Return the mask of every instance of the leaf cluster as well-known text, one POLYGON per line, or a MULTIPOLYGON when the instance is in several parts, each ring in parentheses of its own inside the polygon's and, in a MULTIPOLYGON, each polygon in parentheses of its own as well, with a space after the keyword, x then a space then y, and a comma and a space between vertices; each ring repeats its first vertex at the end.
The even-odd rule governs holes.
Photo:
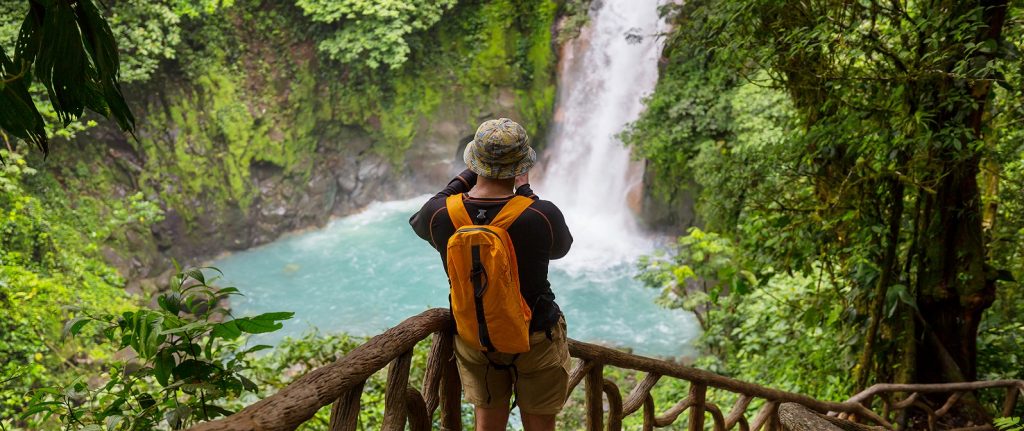
POLYGON ((44 130, 44 120, 34 103, 29 91, 30 84, 36 79, 45 87, 51 104, 59 120, 66 125, 83 115, 86 108, 116 121, 123 130, 133 131, 135 119, 124 98, 119 84, 120 72, 119 55, 114 35, 102 14, 92 0, 70 2, 59 0, 31 0, 12 57, 0 46, 0 128, 15 137, 31 142, 45 153, 48 152, 48 138, 44 130))
POLYGON ((42 422, 55 418, 66 427, 84 428, 99 427, 110 430, 159 428, 182 429, 197 423, 233 413, 222 405, 225 400, 236 399, 244 393, 256 393, 259 387, 245 375, 249 355, 271 347, 264 345, 245 347, 245 335, 271 332, 282 328, 281 322, 294 316, 289 312, 267 313, 250 317, 233 317, 224 306, 229 297, 240 294, 237 288, 212 286, 219 276, 208 278, 204 270, 220 274, 215 268, 189 268, 172 277, 170 291, 157 297, 158 309, 140 309, 119 314, 93 314, 83 311, 83 315, 67 322, 63 332, 68 337, 83 336, 85 329, 91 327, 127 359, 110 362, 101 382, 79 381, 63 389, 40 389, 35 392, 26 411, 21 414, 22 419, 33 417, 42 422))
POLYGON ((411 51, 408 39, 414 34, 430 28, 440 20, 444 13, 456 4, 456 0, 432 0, 416 2, 397 0, 297 0, 296 4, 315 22, 333 25, 336 29, 331 36, 320 42, 319 48, 331 58, 346 64, 373 69, 383 66, 396 69, 406 62, 411 51))
POLYGON ((1003 431, 1024 431, 1024 424, 1021 423, 1021 418, 1017 417, 1005 417, 1001 418, 995 418, 994 423, 998 430, 1003 431))

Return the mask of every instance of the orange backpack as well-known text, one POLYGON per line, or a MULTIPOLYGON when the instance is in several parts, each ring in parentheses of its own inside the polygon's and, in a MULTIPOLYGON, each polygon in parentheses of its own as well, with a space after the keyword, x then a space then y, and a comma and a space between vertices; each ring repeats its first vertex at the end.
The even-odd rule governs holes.
POLYGON ((515 249, 506 230, 533 201, 527 197, 515 196, 509 201, 489 225, 474 225, 464 205, 462 194, 447 197, 446 206, 456 231, 449 239, 447 245, 447 266, 451 289, 450 294, 452 313, 455 320, 458 334, 464 341, 482 351, 509 353, 520 353, 529 351, 529 325, 532 313, 521 293, 515 249))

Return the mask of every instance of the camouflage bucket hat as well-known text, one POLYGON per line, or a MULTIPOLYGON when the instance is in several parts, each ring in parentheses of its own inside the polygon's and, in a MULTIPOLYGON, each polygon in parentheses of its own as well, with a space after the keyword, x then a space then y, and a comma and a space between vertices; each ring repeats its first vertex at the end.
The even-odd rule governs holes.
POLYGON ((467 145, 464 155, 464 160, 468 168, 479 175, 487 178, 502 179, 512 178, 526 173, 535 164, 537 157, 536 152, 529 146, 529 138, 524 128, 516 122, 506 118, 485 121, 480 125, 472 141, 467 145))

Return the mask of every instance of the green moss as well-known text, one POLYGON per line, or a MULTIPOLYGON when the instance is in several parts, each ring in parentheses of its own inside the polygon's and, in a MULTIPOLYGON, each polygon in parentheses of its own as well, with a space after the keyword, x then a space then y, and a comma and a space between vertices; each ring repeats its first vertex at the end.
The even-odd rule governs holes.
POLYGON ((470 107, 464 124, 471 129, 498 96, 499 89, 511 88, 516 96, 515 112, 499 114, 521 117, 533 136, 542 135, 554 106, 555 90, 554 77, 555 55, 551 32, 556 17, 557 3, 550 0, 538 0, 517 3, 501 0, 481 5, 461 5, 451 12, 452 16, 423 38, 418 50, 407 66, 375 78, 357 77, 336 87, 336 103, 328 109, 343 121, 363 126, 375 139, 374 151, 399 165, 416 138, 417 131, 427 130, 441 112, 438 108, 443 104, 470 107))
POLYGON ((546 127, 554 108, 556 91, 554 71, 556 64, 556 59, 551 29, 555 21, 558 7, 557 3, 553 1, 540 1, 537 5, 535 11, 532 16, 537 17, 535 21, 531 20, 531 28, 527 58, 531 75, 528 90, 520 90, 517 94, 520 108, 527 123, 533 128, 530 132, 535 136, 540 136, 546 127))
POLYGON ((246 211, 259 195, 249 171, 254 162, 265 162, 280 167, 287 176, 300 179, 310 177, 318 143, 343 147, 351 129, 362 129, 373 139, 372 151, 399 166, 419 135, 440 120, 465 115, 463 127, 470 128, 494 105, 500 90, 511 90, 517 99, 513 112, 494 113, 520 118, 534 137, 542 136, 553 110, 555 53, 551 33, 558 7, 554 0, 497 0, 484 3, 462 2, 431 30, 409 40, 414 52, 403 68, 370 73, 353 71, 316 55, 315 42, 320 33, 301 24, 306 18, 285 4, 268 8, 260 2, 245 1, 215 17, 198 17, 178 56, 182 73, 173 85, 162 85, 160 97, 152 99, 142 112, 136 148, 145 163, 137 181, 148 195, 158 196, 193 228, 199 214, 224 214, 237 208, 246 211), (259 15, 250 11, 262 6, 259 15))

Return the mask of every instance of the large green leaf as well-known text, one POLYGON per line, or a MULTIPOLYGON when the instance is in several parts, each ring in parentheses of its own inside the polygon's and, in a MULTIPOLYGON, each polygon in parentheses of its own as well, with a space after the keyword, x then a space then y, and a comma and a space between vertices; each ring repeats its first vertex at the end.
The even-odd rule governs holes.
POLYGON ((22 64, 23 68, 9 57, 0 45, 0 77, 4 81, 0 85, 0 127, 15 137, 31 142, 44 152, 48 150, 47 145, 43 119, 33 103, 27 87, 30 74, 28 66, 22 64))
POLYGON ((266 313, 252 317, 240 318, 233 321, 242 332, 253 334, 272 332, 282 328, 283 326, 279 321, 287 320, 293 317, 295 313, 289 312, 274 312, 272 313, 266 313))
POLYGON ((2 56, 3 69, 0 73, 0 127, 9 135, 32 143, 47 154, 48 148, 43 119, 27 91, 33 77, 43 84, 59 120, 66 125, 83 115, 86 108, 116 121, 123 130, 132 132, 135 120, 119 86, 119 56, 114 35, 93 0, 79 0, 75 2, 44 0, 29 0, 30 7, 22 24, 12 60, 4 52, 2 56))

